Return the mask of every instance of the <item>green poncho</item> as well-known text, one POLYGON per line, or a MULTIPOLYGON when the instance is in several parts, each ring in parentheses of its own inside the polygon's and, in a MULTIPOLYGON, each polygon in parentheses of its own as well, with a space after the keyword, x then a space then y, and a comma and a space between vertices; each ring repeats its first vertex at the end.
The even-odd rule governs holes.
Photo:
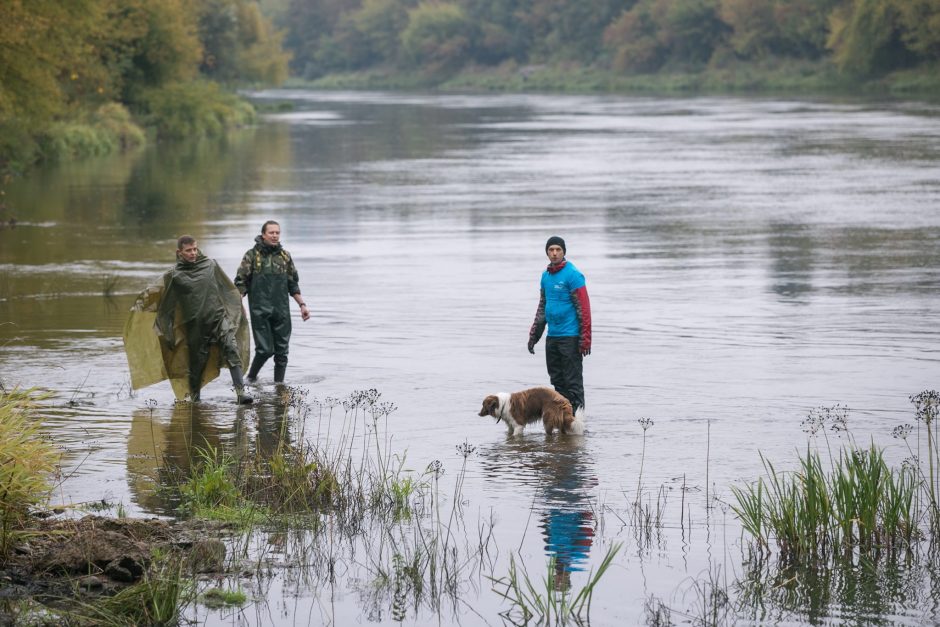
POLYGON ((222 366, 240 366, 247 362, 249 354, 249 331, 239 292, 216 262, 200 254, 194 263, 179 260, 176 266, 161 277, 160 281, 142 291, 131 309, 131 314, 125 325, 123 336, 133 389, 138 389, 169 379, 177 398, 184 398, 195 384, 200 388, 217 377, 222 366))

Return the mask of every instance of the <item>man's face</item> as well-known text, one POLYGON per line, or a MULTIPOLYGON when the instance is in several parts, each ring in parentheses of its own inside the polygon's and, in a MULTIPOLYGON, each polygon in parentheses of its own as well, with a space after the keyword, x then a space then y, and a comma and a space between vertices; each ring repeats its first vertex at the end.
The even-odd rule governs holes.
POLYGON ((276 245, 279 243, 280 233, 280 226, 275 224, 271 224, 267 226, 262 234, 262 238, 264 242, 270 245, 276 245))
POLYGON ((178 255, 187 262, 194 262, 198 255, 198 246, 196 241, 188 244, 184 244, 182 248, 177 251, 178 255))
POLYGON ((547 248, 546 253, 551 264, 556 265, 560 263, 564 258, 564 251, 561 246, 557 245, 552 245, 547 248))

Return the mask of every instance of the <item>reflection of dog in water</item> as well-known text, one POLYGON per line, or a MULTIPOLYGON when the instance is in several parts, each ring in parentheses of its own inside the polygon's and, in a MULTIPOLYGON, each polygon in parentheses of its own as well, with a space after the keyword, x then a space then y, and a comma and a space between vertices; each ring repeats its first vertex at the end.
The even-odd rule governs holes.
POLYGON ((521 435, 528 424, 541 420, 547 434, 552 434, 556 429, 565 434, 581 435, 584 431, 583 410, 579 408, 577 415, 573 414, 570 402, 563 396, 551 388, 537 387, 513 393, 502 392, 485 397, 479 416, 491 416, 505 423, 511 435, 521 435))

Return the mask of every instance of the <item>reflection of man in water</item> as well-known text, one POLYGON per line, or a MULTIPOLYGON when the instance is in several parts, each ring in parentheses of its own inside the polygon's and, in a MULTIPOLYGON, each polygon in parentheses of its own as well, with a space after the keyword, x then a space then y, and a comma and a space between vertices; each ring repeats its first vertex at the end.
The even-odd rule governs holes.
POLYGON ((594 537, 594 523, 592 511, 575 511, 553 508, 543 514, 541 526, 546 540, 546 550, 554 559, 555 590, 564 591, 569 590, 571 572, 584 570, 583 563, 587 562, 594 537))
POLYGON ((588 473, 581 460, 580 451, 576 449, 567 454, 551 456, 548 476, 549 481, 544 484, 544 496, 546 508, 541 515, 541 527, 545 541, 545 548, 548 555, 554 558, 555 589, 561 591, 569 590, 571 572, 582 571, 588 560, 594 537, 594 519, 589 500, 589 491, 596 483, 596 478, 588 473))
POLYGON ((239 404, 253 403, 251 395, 245 390, 242 373, 242 363, 236 335, 240 319, 243 315, 238 291, 214 260, 208 258, 199 251, 195 237, 184 235, 178 239, 177 266, 164 275, 164 292, 158 306, 155 326, 163 342, 172 350, 180 341, 176 329, 182 329, 188 352, 188 377, 191 400, 199 400, 205 368, 209 360, 210 349, 213 344, 218 347, 220 358, 229 368, 239 404))
POLYGON ((569 590, 571 573, 584 570, 587 566, 595 533, 595 523, 592 504, 593 492, 597 479, 590 457, 584 450, 584 438, 557 437, 537 440, 510 438, 481 452, 489 481, 502 481, 510 478, 513 492, 518 491, 520 482, 535 489, 534 510, 538 515, 546 555, 554 560, 554 584, 557 591, 569 590))

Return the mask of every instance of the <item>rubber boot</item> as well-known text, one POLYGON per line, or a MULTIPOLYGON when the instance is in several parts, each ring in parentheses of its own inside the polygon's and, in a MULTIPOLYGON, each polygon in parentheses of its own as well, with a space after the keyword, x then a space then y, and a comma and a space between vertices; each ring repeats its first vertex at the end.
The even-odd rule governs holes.
POLYGON ((256 354, 253 359, 246 377, 248 382, 252 383, 256 382, 259 373, 264 364, 267 360, 267 358, 256 354))
POLYGON ((253 398, 247 390, 246 390, 242 376, 241 367, 235 366, 230 368, 230 372, 234 389, 237 396, 237 404, 249 404, 253 403, 253 398))
POLYGON ((286 370, 286 364, 275 364, 274 369, 274 383, 283 383, 284 381, 286 370))
POLYGON ((190 393, 189 397, 191 402, 198 402, 200 399, 200 395, 201 377, 197 379, 190 378, 190 393))

